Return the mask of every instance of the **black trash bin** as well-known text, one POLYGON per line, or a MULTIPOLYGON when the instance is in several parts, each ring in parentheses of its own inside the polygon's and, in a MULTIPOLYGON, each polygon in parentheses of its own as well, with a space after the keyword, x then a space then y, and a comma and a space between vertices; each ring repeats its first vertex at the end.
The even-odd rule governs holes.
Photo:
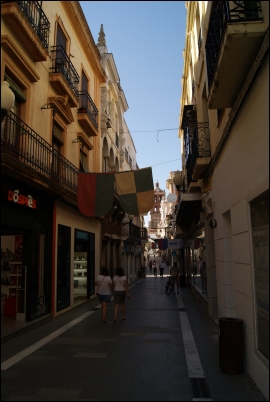
POLYGON ((231 374, 236 374, 244 372, 244 357, 243 334, 243 320, 237 318, 229 317, 220 317, 219 320, 219 327, 220 331, 219 336, 219 365, 220 369, 226 373, 231 374))
POLYGON ((185 287, 185 275, 180 274, 180 282, 179 280, 180 287, 185 287))

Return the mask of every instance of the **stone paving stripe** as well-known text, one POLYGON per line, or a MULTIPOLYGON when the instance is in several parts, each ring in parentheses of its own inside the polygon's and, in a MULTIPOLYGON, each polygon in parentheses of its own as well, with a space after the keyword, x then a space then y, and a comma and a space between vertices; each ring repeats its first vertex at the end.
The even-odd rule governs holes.
POLYGON ((6 370, 24 358, 28 356, 34 352, 38 349, 43 346, 69 329, 90 315, 93 314, 93 311, 88 311, 82 315, 51 334, 37 342, 33 345, 27 348, 20 352, 16 355, 9 359, 8 359, 2 363, 1 364, 1 370, 4 371, 6 370))
POLYGON ((107 353, 92 353, 82 352, 78 352, 78 353, 74 355, 74 357, 91 358, 105 358, 107 357, 107 353))
POLYGON ((179 310, 179 314, 183 337, 188 373, 191 382, 191 386, 192 390, 194 396, 192 400, 195 401, 208 400, 212 400, 208 390, 208 395, 206 392, 208 389, 203 369, 197 349, 196 345, 191 328, 189 322, 185 308, 181 295, 176 295, 177 302, 179 310))

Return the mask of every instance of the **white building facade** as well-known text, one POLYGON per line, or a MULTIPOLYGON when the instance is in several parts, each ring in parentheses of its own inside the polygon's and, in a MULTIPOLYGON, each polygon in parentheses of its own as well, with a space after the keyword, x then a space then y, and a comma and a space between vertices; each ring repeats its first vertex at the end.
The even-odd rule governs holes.
MULTIPOLYGON (((183 171, 184 180, 177 211, 177 224, 186 239, 185 253, 187 274, 194 261, 195 245, 204 236, 201 255, 207 270, 207 293, 203 300, 212 318, 231 317, 243 320, 244 332, 244 368, 251 376, 265 396, 269 398, 269 194, 269 59, 268 55, 269 39, 269 4, 265 2, 186 2, 187 12, 186 40, 183 72, 179 135, 182 141, 183 171)), ((192 282, 187 275, 187 281, 192 288, 192 282)))

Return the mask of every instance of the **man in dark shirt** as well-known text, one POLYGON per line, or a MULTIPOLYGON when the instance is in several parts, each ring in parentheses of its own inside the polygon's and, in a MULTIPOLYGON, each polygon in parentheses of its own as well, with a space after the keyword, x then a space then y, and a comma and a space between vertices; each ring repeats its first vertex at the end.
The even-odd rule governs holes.
POLYGON ((171 268, 170 270, 170 274, 173 278, 173 280, 175 291, 177 288, 177 294, 179 294, 179 286, 180 272, 177 265, 177 262, 174 262, 174 264, 171 268))

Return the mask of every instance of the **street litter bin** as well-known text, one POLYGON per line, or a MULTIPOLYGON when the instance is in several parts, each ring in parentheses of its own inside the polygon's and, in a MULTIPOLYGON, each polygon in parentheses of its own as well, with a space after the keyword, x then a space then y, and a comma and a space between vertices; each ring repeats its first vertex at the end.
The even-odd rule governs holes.
POLYGON ((244 358, 243 335, 243 320, 237 318, 229 317, 220 317, 219 320, 219 366, 221 370, 228 374, 236 374, 244 372, 244 358))
POLYGON ((180 279, 179 284, 180 282, 180 287, 185 287, 185 275, 180 274, 180 279))

